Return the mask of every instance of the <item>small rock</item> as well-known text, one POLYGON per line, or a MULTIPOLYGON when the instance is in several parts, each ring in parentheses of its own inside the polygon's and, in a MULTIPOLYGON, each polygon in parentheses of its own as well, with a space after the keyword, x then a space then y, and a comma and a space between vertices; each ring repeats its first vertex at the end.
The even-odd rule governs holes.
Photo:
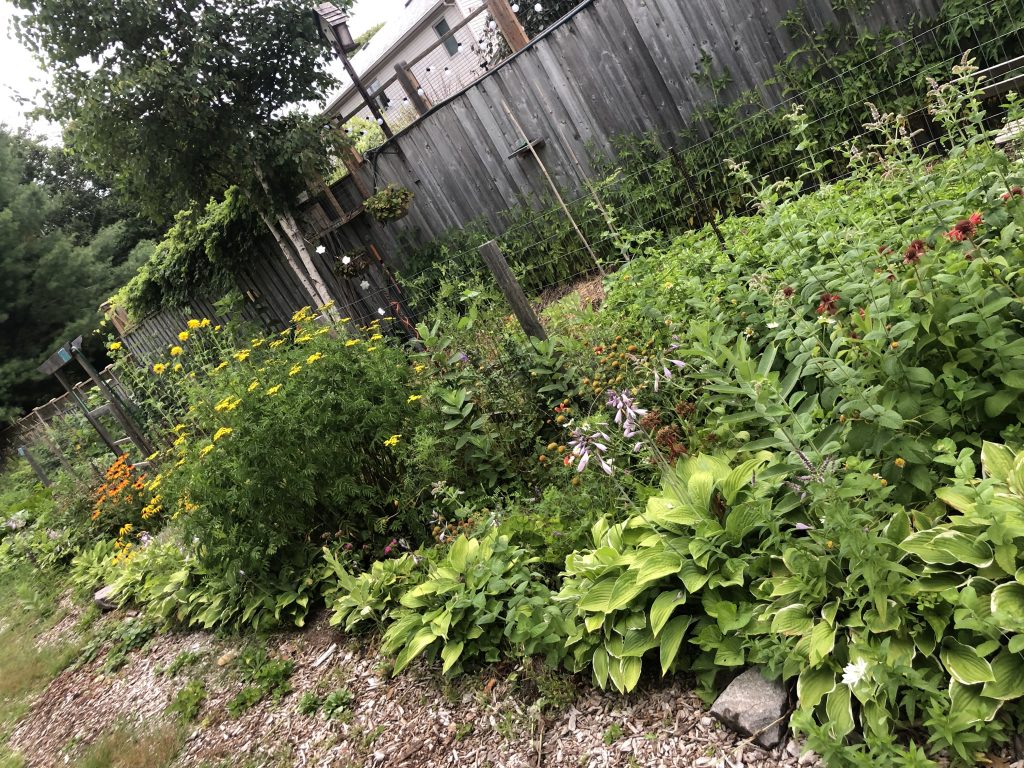
POLYGON ((114 599, 115 589, 113 585, 108 585, 95 592, 94 597, 94 603, 104 612, 112 611, 118 607, 114 599))
POLYGON ((229 649, 218 658, 216 663, 220 667, 228 666, 239 654, 238 649, 229 649))
POLYGON ((784 731, 783 723, 788 701, 787 691, 780 682, 767 680, 757 668, 750 668, 731 682, 712 706, 711 713, 730 728, 748 736, 756 734, 755 741, 765 749, 770 749, 781 741, 784 731))

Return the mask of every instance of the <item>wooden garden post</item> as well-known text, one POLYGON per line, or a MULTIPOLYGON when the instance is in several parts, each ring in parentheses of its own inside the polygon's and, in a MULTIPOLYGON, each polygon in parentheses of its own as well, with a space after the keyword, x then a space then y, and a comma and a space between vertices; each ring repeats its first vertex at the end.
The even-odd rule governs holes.
POLYGON ((526 296, 511 270, 496 241, 492 240, 480 246, 479 251, 484 261, 493 275, 500 289, 512 308, 521 326, 528 337, 532 337, 542 340, 547 340, 547 335, 539 320, 533 311, 526 296))
POLYGON ((395 65, 396 74, 399 82, 406 94, 410 102, 420 116, 424 115, 430 109, 432 105, 430 101, 426 96, 418 80, 410 68, 405 61, 402 61, 395 65))
POLYGON ((17 451, 19 455, 23 457, 27 460, 37 477, 44 486, 49 487, 51 482, 43 469, 27 447, 23 445, 18 447, 17 451))
POLYGON ((529 38, 509 4, 508 0, 486 0, 487 9, 497 25, 499 30, 509 45, 513 53, 520 51, 529 43, 529 38))
POLYGON ((96 385, 107 401, 113 414, 140 453, 143 459, 153 453, 153 449, 146 437, 132 418, 121 406, 120 399, 82 353, 80 348, 73 342, 71 346, 71 351, 74 358, 96 385))

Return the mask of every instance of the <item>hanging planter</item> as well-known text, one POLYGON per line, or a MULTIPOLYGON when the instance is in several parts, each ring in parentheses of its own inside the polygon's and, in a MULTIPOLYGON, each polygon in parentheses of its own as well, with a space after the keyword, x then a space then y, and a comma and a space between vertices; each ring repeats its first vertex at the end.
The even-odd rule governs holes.
POLYGON ((372 215, 382 224, 397 220, 403 217, 408 213, 414 194, 410 189, 390 184, 364 201, 364 209, 372 215))

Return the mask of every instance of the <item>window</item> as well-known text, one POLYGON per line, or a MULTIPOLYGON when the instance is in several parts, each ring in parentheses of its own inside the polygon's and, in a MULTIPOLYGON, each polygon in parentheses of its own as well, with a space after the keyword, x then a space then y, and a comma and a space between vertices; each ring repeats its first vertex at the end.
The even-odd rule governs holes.
MULTIPOLYGON (((453 34, 444 39, 443 44, 450 56, 455 56, 458 51, 458 42, 453 34)), ((451 30, 447 20, 443 19, 433 26, 433 28, 439 38, 444 38, 451 30)))
POLYGON ((389 108, 391 102, 385 91, 380 90, 380 79, 375 79, 369 86, 368 91, 371 95, 378 103, 380 110, 386 110, 389 108))

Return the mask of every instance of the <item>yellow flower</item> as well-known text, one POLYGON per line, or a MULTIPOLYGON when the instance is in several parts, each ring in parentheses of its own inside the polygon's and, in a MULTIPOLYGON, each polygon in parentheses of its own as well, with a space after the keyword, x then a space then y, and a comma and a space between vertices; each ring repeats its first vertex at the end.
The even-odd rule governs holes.
POLYGON ((199 326, 201 328, 205 328, 210 326, 211 322, 209 318, 204 318, 200 321, 199 326))
POLYGON ((296 364, 292 366, 289 372, 289 376, 295 375, 302 370, 302 365, 296 364))
POLYGON ((260 386, 258 380, 253 380, 250 384, 247 389, 248 392, 252 392, 260 386))
POLYGON ((178 339, 183 342, 187 341, 190 335, 188 331, 182 331, 178 333, 178 339))
POLYGON ((895 466, 901 469, 905 467, 906 463, 905 459, 901 457, 897 457, 894 461, 895 466))
POLYGON ((282 339, 278 339, 270 342, 268 346, 271 348, 278 348, 286 342, 282 339))
POLYGON ((293 323, 298 323, 312 318, 311 311, 309 306, 305 306, 293 314, 291 319, 293 323))
POLYGON ((312 340, 313 336, 307 333, 295 338, 296 343, 305 343, 312 340))
POLYGON ((326 303, 318 307, 317 310, 321 312, 325 311, 334 307, 335 304, 335 300, 331 300, 326 303))
POLYGON ((227 361, 223 361, 217 365, 213 370, 215 371, 219 371, 227 367, 228 363, 227 361))
POLYGON ((309 365, 323 358, 323 353, 317 352, 308 357, 306 361, 309 365))
POLYGON ((382 335, 378 333, 376 333, 369 338, 370 341, 375 341, 383 339, 382 335))
POLYGON ((214 326, 214 331, 220 331, 222 327, 222 326, 218 324, 219 325, 214 326))
POLYGON ((366 348, 367 353, 368 352, 372 352, 376 350, 378 348, 375 346, 370 346, 366 348))
POLYGON ((229 427, 220 427, 216 432, 213 437, 213 442, 217 441, 223 437, 230 435, 233 431, 233 429, 229 427))
POLYGON ((314 335, 317 336, 326 334, 331 332, 332 329, 328 327, 323 327, 315 332, 314 335))
POLYGON ((350 322, 351 321, 351 317, 344 317, 346 318, 341 318, 339 322, 344 323, 350 322))
POLYGON ((415 373, 419 373, 423 371, 426 367, 426 365, 421 363, 414 366, 415 373))
POLYGON ((258 348, 264 344, 266 340, 263 338, 256 338, 251 340, 251 345, 254 349, 258 348))
POLYGON ((157 363, 153 365, 153 372, 158 375, 163 374, 166 370, 167 366, 163 363, 157 363))
POLYGON ((183 430, 187 428, 186 427, 185 425, 180 423, 175 425, 172 429, 173 431, 178 432, 183 430))
POLYGON ((384 441, 384 445, 390 447, 396 446, 399 442, 402 436, 399 434, 395 434, 390 437, 384 441))
POLYGON ((345 346, 347 347, 351 347, 356 345, 360 343, 360 339, 350 339, 345 342, 345 346))
POLYGON ((241 402, 240 398, 236 398, 228 395, 214 406, 215 411, 233 411, 241 402))
POLYGON ((188 437, 184 434, 181 434, 174 440, 173 445, 177 447, 184 443, 188 437))
POLYGON ((214 445, 212 444, 207 445, 200 449, 199 454, 200 458, 204 457, 210 453, 214 449, 214 445))
POLYGON ((122 348, 122 343, 117 341, 108 344, 108 349, 112 351, 116 351, 122 348))
POLYGON ((250 355, 251 350, 245 349, 234 354, 235 359, 241 362, 247 360, 250 355))
POLYGON ((279 392, 283 385, 279 384, 271 387, 266 390, 266 394, 270 396, 274 395, 279 392))
POLYGON ((414 394, 415 395, 410 395, 407 402, 414 402, 418 400, 422 399, 422 395, 414 394))
POLYGON ((170 348, 170 356, 175 357, 181 355, 183 352, 183 348, 179 346, 175 345, 170 348))
POLYGON ((187 327, 193 330, 197 329, 201 327, 201 322, 197 319, 189 319, 187 322, 187 327))

